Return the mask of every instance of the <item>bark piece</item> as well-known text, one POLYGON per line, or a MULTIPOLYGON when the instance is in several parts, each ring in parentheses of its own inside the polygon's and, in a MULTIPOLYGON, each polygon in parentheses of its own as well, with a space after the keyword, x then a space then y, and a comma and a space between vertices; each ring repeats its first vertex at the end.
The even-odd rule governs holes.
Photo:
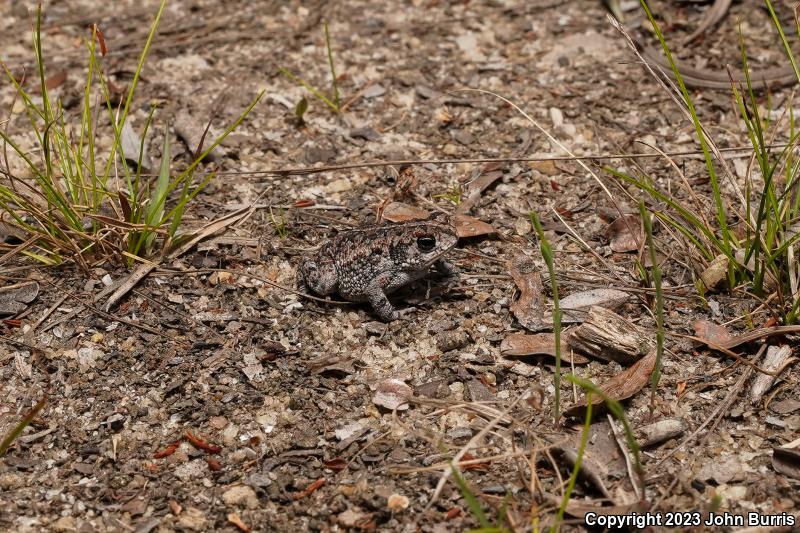
POLYGON ((563 311, 562 322, 569 323, 582 322, 586 320, 588 310, 592 307, 597 306, 612 310, 617 310, 627 301, 629 297, 627 293, 615 289, 607 288, 599 288, 573 293, 562 299, 560 305, 563 311))
MULTIPOLYGON (((761 366, 765 371, 774 372, 782 370, 788 362, 792 352, 791 346, 787 345, 781 346, 769 346, 761 366)), ((778 376, 772 376, 762 373, 757 374, 752 383, 749 396, 752 401, 757 400, 772 387, 778 376)))
POLYGON ((653 342, 642 329, 613 312, 602 307, 595 306, 590 308, 587 321, 573 330, 570 340, 570 344, 572 348, 587 355, 609 361, 614 361, 624 364, 630 364, 638 360, 653 348, 653 342))

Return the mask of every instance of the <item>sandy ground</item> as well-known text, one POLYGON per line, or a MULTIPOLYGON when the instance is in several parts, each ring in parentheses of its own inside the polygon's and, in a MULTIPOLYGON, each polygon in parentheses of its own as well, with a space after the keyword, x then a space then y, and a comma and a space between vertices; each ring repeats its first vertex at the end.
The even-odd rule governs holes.
MULTIPOLYGON (((613 251, 607 227, 620 211, 635 214, 640 193, 614 180, 604 167, 650 175, 662 189, 681 196, 679 170, 704 199, 711 193, 704 166, 697 158, 595 159, 585 169, 573 161, 418 164, 407 169, 379 166, 279 176, 264 171, 386 161, 648 153, 697 151, 693 126, 642 66, 607 19, 604 2, 443 1, 169 2, 135 98, 130 124, 141 134, 152 103, 159 107, 145 145, 157 166, 169 123, 175 169, 185 167, 194 151, 177 141, 176 128, 197 136, 214 114, 210 135, 218 135, 264 90, 262 101, 203 169, 221 172, 187 212, 187 229, 253 204, 258 208, 244 222, 154 271, 107 314, 90 302, 107 283, 130 273, 117 259, 98 263, 86 273, 73 266, 3 271, 5 284, 36 279, 41 291, 15 323, 5 322, 0 360, 0 434, 5 434, 46 394, 45 406, 0 463, 0 529, 8 531, 461 531, 480 524, 452 479, 435 490, 453 455, 472 443, 461 469, 492 524, 506 508, 505 527, 526 531, 552 525, 580 434, 580 423, 553 424, 553 359, 533 356, 513 357, 500 353, 503 339, 527 330, 511 310, 520 292, 510 274, 514 265, 526 264, 544 276, 543 300, 551 301, 548 278, 527 213, 537 211, 555 251, 560 297, 592 289, 614 288, 626 294, 616 311, 654 339, 653 306, 636 268, 637 253, 613 251), (476 177, 500 173, 463 214, 490 224, 495 232, 462 239, 450 257, 462 274, 457 283, 426 279, 392 297, 397 308, 415 307, 402 321, 380 324, 367 305, 321 305, 262 281, 293 287, 300 258, 340 230, 374 221, 379 207, 397 201, 424 210, 454 212, 453 191, 467 193, 476 177), (345 113, 337 114, 278 71, 283 66, 328 93, 330 81, 322 22, 327 20, 345 113), (501 94, 551 133, 550 140, 505 100, 473 89, 501 94), (301 124, 293 110, 304 94, 310 105, 301 124), (395 411, 391 400, 412 398, 395 411)), ((656 399, 645 389, 625 402, 627 418, 636 431, 657 421, 681 420, 684 433, 642 452, 644 488, 638 492, 607 419, 600 416, 592 427, 586 470, 575 486, 564 530, 584 530, 587 505, 605 506, 605 512, 798 513, 798 480, 773 468, 773 448, 797 439, 800 423, 797 364, 790 365, 764 397, 751 402, 747 366, 671 334, 693 334, 696 319, 726 325, 733 334, 745 329, 746 311, 757 328, 769 319, 753 300, 721 292, 698 297, 691 276, 698 271, 677 235, 662 229, 655 235, 665 276, 667 349, 656 399), (724 413, 714 412, 733 389, 737 393, 724 413), (686 444, 682 441, 710 419, 713 423, 686 444)), ((49 75, 67 75, 52 90, 64 103, 66 117, 78 116, 85 77, 87 25, 97 22, 110 51, 101 64, 118 88, 128 87, 158 3, 66 1, 44 6, 43 44, 49 75)), ((735 21, 739 17, 753 62, 770 67, 782 58, 764 10, 744 2, 701 42, 677 47, 682 58, 701 68, 715 68, 738 57, 735 21)), ((33 69, 29 11, 18 2, 0 1, 0 55, 15 74, 33 69)), ((729 91, 692 91, 700 116, 721 148, 748 144, 729 91)), ((676 44, 699 23, 707 6, 658 1, 653 6, 676 44)), ((9 131, 26 149, 36 149, 8 81, 0 89, 3 120, 15 104, 9 131)), ((631 365, 594 359, 574 371, 601 384, 631 365)), ((788 103, 791 90, 778 88, 758 98, 780 112, 788 103)), ((622 2, 627 25, 637 32, 642 20, 636 3, 622 2)), ((571 406, 580 394, 564 380, 560 395, 571 406)), ((761 347, 753 342, 735 349, 749 358, 761 347)), ((32 266, 17 256, 2 268, 32 266)), ((740 176, 748 159, 729 160, 740 176)), ((110 143, 108 127, 101 124, 100 145, 110 143)), ((768 341, 773 345, 797 343, 791 336, 768 341)), ((21 162, 12 158, 10 169, 24 177, 21 162)))

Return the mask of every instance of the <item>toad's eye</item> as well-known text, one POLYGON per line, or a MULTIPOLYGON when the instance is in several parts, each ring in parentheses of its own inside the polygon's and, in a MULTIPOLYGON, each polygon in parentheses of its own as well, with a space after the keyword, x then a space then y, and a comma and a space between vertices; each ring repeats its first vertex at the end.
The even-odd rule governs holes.
POLYGON ((436 239, 431 236, 422 236, 417 239, 417 244, 419 249, 424 252, 430 252, 435 248, 436 244, 436 239))

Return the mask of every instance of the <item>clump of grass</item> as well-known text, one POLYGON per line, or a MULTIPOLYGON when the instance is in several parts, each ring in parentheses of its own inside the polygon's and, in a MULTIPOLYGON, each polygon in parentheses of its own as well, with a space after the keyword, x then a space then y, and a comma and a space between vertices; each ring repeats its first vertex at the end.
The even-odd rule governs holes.
POLYGON ((286 219, 284 210, 281 208, 278 209, 278 213, 277 218, 271 206, 269 210, 270 214, 270 221, 275 231, 279 238, 284 239, 288 236, 288 225, 286 219))
MULTIPOLYGON (((698 113, 661 30, 645 0, 640 2, 660 42, 677 82, 679 99, 692 122, 697 140, 701 147, 712 192, 712 217, 706 217, 706 208, 697 200, 703 194, 696 194, 685 180, 684 182, 692 201, 681 201, 662 191, 651 177, 644 174, 636 176, 614 169, 607 169, 612 175, 637 188, 653 200, 653 204, 667 206, 662 209, 652 209, 653 213, 661 222, 681 235, 688 251, 694 255, 697 275, 716 258, 723 258, 727 268, 728 290, 743 288, 763 301, 773 293, 774 311, 787 324, 797 322, 800 305, 800 276, 798 272, 795 246, 800 236, 797 226, 800 216, 800 195, 797 190, 800 179, 800 166, 793 157, 800 135, 795 129, 794 118, 790 108, 786 147, 776 151, 771 147, 770 121, 761 115, 749 71, 747 55, 740 30, 740 48, 745 77, 743 89, 732 83, 732 93, 753 150, 753 157, 762 181, 761 187, 754 186, 752 174, 748 174, 744 191, 740 191, 733 175, 723 162, 716 159, 714 144, 698 117, 698 113), (728 201, 723 197, 718 165, 722 167, 737 190, 739 205, 728 201), (742 225, 743 231, 734 231, 736 222, 742 225)), ((791 48, 769 0, 765 0, 783 47, 800 80, 800 73, 791 48)), ((698 286, 698 294, 703 298, 707 288, 698 286)))
POLYGON ((459 183, 455 183, 449 190, 443 193, 433 195, 433 199, 445 199, 449 201, 455 205, 460 205, 462 197, 462 191, 459 183))
MULTIPOLYGON (((326 95, 321 90, 314 86, 303 78, 296 75, 288 69, 284 67, 279 67, 279 71, 285 76, 294 82, 300 85, 320 100, 333 112, 338 114, 342 111, 336 71, 333 56, 328 25, 326 21, 324 24, 324 30, 326 47, 329 71, 331 76, 331 96, 326 95)), ((298 119, 302 121, 304 115, 308 108, 308 103, 304 96, 298 103, 295 109, 295 113, 298 119)))
POLYGON ((30 151, 4 131, 0 131, 0 138, 23 163, 31 177, 27 180, 14 175, 6 161, 5 179, 0 184, 0 211, 9 222, 30 236, 22 253, 44 264, 58 264, 68 258, 85 268, 93 263, 126 256, 129 263, 140 257, 150 256, 159 250, 166 251, 173 245, 187 205, 213 179, 213 173, 196 183, 194 173, 201 161, 231 132, 238 127, 260 99, 260 94, 234 123, 230 126, 182 172, 176 174, 171 167, 168 127, 158 176, 152 186, 141 171, 146 135, 157 110, 152 109, 146 122, 138 154, 124 154, 121 132, 127 121, 141 73, 166 5, 166 0, 162 0, 151 27, 127 93, 118 108, 112 102, 108 78, 103 69, 102 54, 106 51, 102 35, 95 25, 87 41, 87 71, 80 114, 72 118, 47 86, 46 65, 41 36, 42 5, 37 9, 33 41, 40 97, 25 89, 24 80, 17 80, 6 64, 1 65, 23 106, 29 123, 27 131, 35 141, 36 148, 30 151), (106 116, 113 132, 112 143, 103 163, 97 138, 97 125, 102 114, 106 116), (126 164, 126 160, 139 161, 134 173, 126 164), (101 56, 96 52, 100 42, 101 56))

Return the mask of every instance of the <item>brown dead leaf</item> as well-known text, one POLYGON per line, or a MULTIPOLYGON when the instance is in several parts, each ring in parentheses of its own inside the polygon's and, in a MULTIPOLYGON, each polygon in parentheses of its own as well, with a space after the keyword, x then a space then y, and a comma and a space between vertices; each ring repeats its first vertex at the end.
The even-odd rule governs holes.
POLYGON ((466 199, 461 202, 455 209, 455 213, 460 215, 465 214, 472 208, 481 197, 483 192, 503 175, 503 171, 498 168, 500 164, 494 163, 487 163, 480 171, 479 175, 475 178, 470 180, 468 185, 465 188, 466 199))
POLYGON ((694 340, 706 344, 709 348, 719 351, 727 351, 746 343, 763 338, 778 335, 782 335, 800 332, 800 325, 789 325, 785 326, 777 326, 761 328, 733 337, 728 341, 720 344, 716 344, 700 337, 688 337, 694 340))
POLYGON ((639 250, 639 245, 644 239, 644 234, 639 215, 633 214, 627 214, 616 219, 606 228, 605 233, 610 242, 610 247, 612 251, 619 253, 634 251, 639 250))
MULTIPOLYGON (((511 334, 505 337, 501 343, 500 350, 502 355, 507 356, 547 355, 555 358, 555 333, 540 333, 535 335, 523 334, 511 334)), ((579 365, 589 363, 589 359, 577 354, 571 352, 569 344, 569 339, 570 333, 569 330, 562 332, 561 344, 562 352, 562 360, 579 365)))
POLYGON ((730 341, 732 337, 726 328, 706 320, 698 320, 693 323, 693 327, 696 336, 704 340, 705 342, 720 345, 724 344, 730 341))
MULTIPOLYGON (((648 354, 624 371, 616 375, 599 387, 609 398, 619 401, 629 398, 642 389, 648 382, 655 366, 656 356, 656 350, 651 350, 648 354)), ((584 415, 587 404, 584 398, 564 412, 564 417, 578 417, 584 415)), ((592 394, 592 405, 597 406, 604 402, 603 398, 592 394)))
POLYGON ((543 289, 541 276, 530 258, 521 255, 508 262, 509 271, 516 285, 520 291, 519 299, 512 303, 510 309, 522 326, 531 331, 540 331, 551 327, 543 319, 544 308, 543 289))
POLYGON ((45 82, 45 87, 48 91, 56 88, 62 85, 67 79, 67 71, 60 71, 48 77, 45 82))
POLYGON ((452 223, 455 228, 459 238, 467 238, 485 235, 495 234, 496 230, 489 224, 472 217, 464 215, 454 215, 451 219, 452 223))
POLYGON ((401 380, 396 378, 391 378, 380 381, 376 386, 372 400, 374 404, 392 410, 404 410, 409 408, 408 399, 413 395, 413 391, 411 387, 401 380))
POLYGON ((414 220, 422 220, 426 219, 430 216, 429 212, 400 202, 392 202, 385 207, 382 215, 382 219, 392 222, 404 222, 414 220))

